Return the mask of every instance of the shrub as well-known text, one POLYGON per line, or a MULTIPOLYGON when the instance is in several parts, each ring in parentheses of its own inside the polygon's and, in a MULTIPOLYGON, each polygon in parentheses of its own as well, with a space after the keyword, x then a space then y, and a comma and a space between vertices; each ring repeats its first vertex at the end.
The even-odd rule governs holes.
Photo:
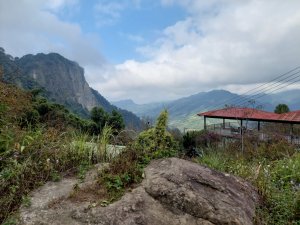
POLYGON ((115 158, 110 164, 109 168, 101 172, 99 176, 99 184, 105 187, 110 201, 118 199, 125 192, 125 188, 129 188, 133 185, 140 182, 143 178, 143 168, 149 163, 151 159, 165 157, 173 156, 177 155, 178 144, 166 129, 167 125, 168 114, 167 111, 163 111, 158 118, 155 127, 143 132, 141 132, 136 141, 130 145, 115 158))
POLYGON ((1 103, 0 104, 0 129, 1 127, 5 122, 5 120, 4 115, 7 109, 7 106, 5 104, 1 103))
POLYGON ((51 105, 47 102, 42 102, 44 103, 37 104, 36 107, 35 107, 37 111, 38 111, 41 116, 43 116, 50 112, 52 109, 51 105))
POLYGON ((31 110, 30 110, 24 113, 20 120, 20 126, 23 127, 27 127, 27 128, 29 127, 34 128, 38 125, 40 116, 37 110, 33 109, 31 110))

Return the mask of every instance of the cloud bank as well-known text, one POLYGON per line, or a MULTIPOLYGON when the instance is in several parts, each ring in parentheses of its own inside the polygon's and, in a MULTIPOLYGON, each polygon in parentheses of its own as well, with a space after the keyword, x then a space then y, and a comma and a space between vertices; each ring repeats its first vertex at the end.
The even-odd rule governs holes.
MULTIPOLYGON (((233 91, 240 91, 271 79, 299 65, 300 53, 300 1, 264 0, 211 0, 207 1, 191 0, 160 0, 161 7, 179 6, 185 8, 187 17, 165 28, 159 32, 159 37, 153 42, 147 45, 147 37, 135 36, 129 33, 124 33, 127 38, 138 43, 136 51, 143 56, 146 60, 129 59, 118 65, 109 64, 101 54, 101 36, 96 32, 86 33, 78 23, 64 20, 60 15, 80 10, 85 1, 73 0, 48 0, 44 1, 34 0, 0 0, 0 46, 13 55, 20 56, 30 53, 46 52, 57 52, 72 60, 76 61, 85 68, 87 79, 91 86, 96 89, 102 94, 112 100, 131 98, 138 102, 147 102, 173 99, 203 91, 219 88, 227 89, 233 91)), ((123 12, 131 5, 137 9, 142 6, 143 1, 139 0, 109 1, 98 0, 93 2, 94 6, 95 19, 94 24, 102 22, 108 24, 122 20, 123 12)))
POLYGON ((166 7, 175 4, 184 6, 189 13, 188 17, 164 29, 161 36, 153 44, 137 49, 140 53, 148 57, 147 61, 141 62, 134 60, 128 60, 106 72, 106 78, 100 83, 94 85, 113 99, 132 98, 140 102, 171 99, 215 88, 227 88, 233 91, 244 90, 243 86, 252 86, 258 83, 269 81, 276 76, 289 70, 299 65, 300 51, 300 1, 282 1, 278 0, 268 1, 249 0, 245 1, 214 1, 180 0, 163 0, 162 4, 166 7))

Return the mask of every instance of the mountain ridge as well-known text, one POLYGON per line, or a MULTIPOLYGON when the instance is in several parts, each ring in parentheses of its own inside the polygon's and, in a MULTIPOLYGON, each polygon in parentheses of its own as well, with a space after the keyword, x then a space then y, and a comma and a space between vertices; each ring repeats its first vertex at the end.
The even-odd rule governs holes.
MULTIPOLYGON (((160 103, 155 103, 155 105, 149 104, 135 104, 133 108, 130 104, 124 108, 131 111, 142 117, 156 118, 159 112, 164 108, 165 108, 169 111, 170 117, 169 125, 184 130, 184 128, 200 129, 202 125, 201 119, 196 114, 201 111, 206 111, 214 109, 218 106, 218 108, 225 107, 225 103, 229 105, 240 102, 246 102, 252 97, 250 96, 241 95, 225 90, 220 89, 218 90, 213 90, 205 92, 201 92, 188 96, 183 97, 176 100, 171 101, 166 104, 160 103), (238 101, 243 98, 245 100, 238 101)), ((288 105, 292 111, 300 108, 300 103, 297 98, 300 94, 300 90, 295 89, 272 94, 259 99, 252 105, 249 107, 257 107, 267 111, 273 111, 277 104, 284 103, 288 105)), ((124 104, 114 103, 119 107, 124 107, 124 104)), ((128 102, 135 102, 130 99, 127 99, 128 102)), ((118 102, 122 102, 122 100, 118 102)))

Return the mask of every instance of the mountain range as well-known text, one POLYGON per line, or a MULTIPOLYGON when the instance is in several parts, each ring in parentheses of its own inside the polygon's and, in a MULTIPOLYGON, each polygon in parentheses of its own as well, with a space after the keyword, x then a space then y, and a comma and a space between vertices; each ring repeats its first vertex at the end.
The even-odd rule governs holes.
POLYGON ((10 83, 13 83, 25 89, 32 89, 36 88, 43 89, 43 95, 52 101, 66 106, 70 110, 84 117, 88 117, 91 109, 96 106, 99 107, 103 107, 106 111, 110 112, 114 109, 118 110, 122 115, 127 126, 133 128, 141 128, 141 119, 134 114, 124 109, 121 109, 113 105, 107 100, 97 91, 91 88, 86 81, 84 75, 84 69, 76 62, 67 59, 56 53, 45 54, 41 53, 35 55, 29 54, 19 58, 6 54, 4 49, 0 47, 0 64, 3 68, 3 81, 10 83))
POLYGON ((199 129, 203 126, 201 118, 195 115, 201 111, 207 111, 225 107, 225 105, 231 105, 253 107, 268 111, 273 111, 278 104, 283 103, 288 105, 291 110, 295 110, 300 109, 300 103, 299 98, 300 94, 300 90, 291 90, 273 94, 262 96, 263 94, 256 96, 239 95, 225 90, 214 90, 207 92, 201 92, 197 94, 167 102, 161 102, 146 104, 136 104, 130 99, 113 102, 116 106, 133 112, 140 117, 149 119, 156 118, 162 109, 168 109, 170 116, 170 120, 169 125, 183 130, 186 128, 199 129), (256 99, 255 97, 261 97, 256 99))
MULTIPOLYGON (((91 88, 86 81, 84 75, 84 69, 77 63, 67 59, 56 53, 45 54, 41 53, 35 55, 29 54, 19 58, 6 54, 4 49, 0 47, 0 65, 2 65, 4 72, 3 80, 7 82, 15 84, 26 89, 41 88, 44 90, 43 94, 50 100, 64 105, 72 111, 84 117, 88 117, 91 109, 95 106, 100 106, 109 112, 116 108, 123 116, 127 127, 141 127, 142 125, 140 118, 153 122, 162 109, 167 109, 170 115, 169 126, 178 128, 182 130, 186 128, 199 129, 202 127, 202 120, 196 114, 200 112, 224 107, 226 105, 244 105, 240 103, 246 103, 253 97, 245 95, 240 95, 223 90, 215 90, 207 92, 202 92, 172 101, 160 102, 145 104, 137 104, 130 99, 113 102, 111 103, 97 91, 91 88)), ((284 103, 289 106, 291 110, 295 110, 300 109, 300 102, 298 98, 300 95, 300 90, 291 90, 283 92, 267 95, 252 102, 248 107, 259 107, 264 110, 272 112, 277 104, 284 103)))

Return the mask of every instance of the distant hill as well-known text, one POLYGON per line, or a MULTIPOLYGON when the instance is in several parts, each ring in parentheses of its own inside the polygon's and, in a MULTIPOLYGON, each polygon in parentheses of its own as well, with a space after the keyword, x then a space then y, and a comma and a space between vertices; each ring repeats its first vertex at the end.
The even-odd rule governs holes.
MULTIPOLYGON (((164 103, 138 104, 135 103, 131 100, 126 100, 113 103, 121 108, 124 108, 133 112, 142 117, 148 117, 153 118, 157 117, 160 111, 165 108, 170 112, 170 120, 169 125, 184 130, 184 128, 198 129, 202 129, 203 121, 196 114, 201 111, 206 111, 224 107, 226 105, 238 105, 247 101, 252 98, 248 96, 243 96, 223 90, 215 90, 207 92, 202 92, 172 101, 164 103)), ((276 105, 280 103, 285 103, 293 110, 300 109, 300 103, 299 98, 300 94, 300 90, 292 90, 264 96, 258 99, 253 105, 249 105, 249 107, 258 107, 267 111, 273 111, 276 105)))
POLYGON ((169 103, 170 102, 163 102, 144 104, 136 104, 133 100, 127 99, 129 100, 124 100, 112 102, 112 103, 120 108, 122 108, 133 112, 141 118, 146 117, 151 117, 155 118, 159 114, 162 109, 166 108, 169 103))
POLYGON ((50 100, 64 105, 72 111, 84 117, 89 117, 89 111, 95 106, 100 106, 109 112, 116 109, 123 115, 126 125, 132 127, 141 127, 141 120, 134 114, 126 110, 118 108, 107 101, 101 94, 89 87, 89 86, 84 77, 84 70, 78 63, 71 61, 56 53, 45 54, 41 53, 34 55, 30 54, 19 58, 15 58, 5 53, 4 49, 0 47, 0 65, 2 65, 4 70, 4 76, 3 78, 5 82, 13 83, 25 89, 42 88, 44 91, 44 95, 50 100))

